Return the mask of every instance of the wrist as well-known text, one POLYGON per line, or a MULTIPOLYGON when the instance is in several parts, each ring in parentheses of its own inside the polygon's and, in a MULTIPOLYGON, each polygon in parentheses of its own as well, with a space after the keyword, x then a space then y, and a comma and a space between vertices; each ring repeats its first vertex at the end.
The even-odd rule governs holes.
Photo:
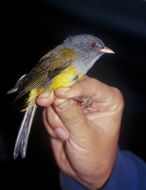
POLYGON ((76 179, 79 183, 80 183, 85 187, 90 190, 95 190, 100 189, 106 184, 108 180, 111 175, 114 165, 116 161, 117 153, 117 148, 115 148, 111 154, 104 158, 102 162, 100 162, 100 165, 96 167, 95 173, 91 174, 86 174, 78 175, 76 179))

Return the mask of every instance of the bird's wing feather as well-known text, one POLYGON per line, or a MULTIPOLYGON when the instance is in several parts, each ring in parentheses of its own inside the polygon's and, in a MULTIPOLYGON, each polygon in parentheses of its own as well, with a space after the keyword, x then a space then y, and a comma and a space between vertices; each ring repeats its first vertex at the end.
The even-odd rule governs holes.
POLYGON ((17 90, 18 90, 20 86, 23 82, 27 75, 28 74, 25 74, 21 76, 16 83, 14 87, 7 91, 7 94, 11 94, 17 92, 17 90))
POLYGON ((57 48, 52 51, 51 51, 41 58, 37 65, 32 69, 23 82, 20 86, 18 90, 18 94, 16 98, 17 99, 21 97, 30 91, 34 88, 42 87, 46 85, 45 84, 53 78, 67 67, 73 63, 73 61, 75 61, 76 56, 72 49, 66 48, 61 48, 63 49, 57 48))

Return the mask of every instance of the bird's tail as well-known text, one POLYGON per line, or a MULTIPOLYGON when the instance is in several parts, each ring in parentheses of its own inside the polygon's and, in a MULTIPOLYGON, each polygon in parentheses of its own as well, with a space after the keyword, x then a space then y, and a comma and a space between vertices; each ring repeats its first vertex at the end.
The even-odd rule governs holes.
POLYGON ((19 155, 20 154, 23 159, 26 155, 26 152, 27 148, 28 140, 31 128, 33 120, 37 106, 38 105, 35 105, 29 109, 27 109, 24 116, 19 130, 15 144, 13 155, 14 159, 16 159, 19 155))

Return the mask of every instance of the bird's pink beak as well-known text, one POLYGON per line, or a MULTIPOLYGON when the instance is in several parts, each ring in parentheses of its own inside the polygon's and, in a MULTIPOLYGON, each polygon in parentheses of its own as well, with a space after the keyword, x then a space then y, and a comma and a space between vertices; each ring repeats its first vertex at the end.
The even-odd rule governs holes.
POLYGON ((107 47, 105 47, 99 50, 101 51, 98 51, 102 53, 115 54, 115 52, 111 49, 107 47))

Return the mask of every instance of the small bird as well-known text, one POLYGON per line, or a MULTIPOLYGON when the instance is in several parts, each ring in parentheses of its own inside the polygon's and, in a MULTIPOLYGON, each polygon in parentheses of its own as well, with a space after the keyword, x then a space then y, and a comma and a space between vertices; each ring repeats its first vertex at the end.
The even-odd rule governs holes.
MULTIPOLYGON (((80 34, 78 35, 70 36, 63 41, 63 43, 57 46, 52 50, 47 53, 40 59, 36 65, 29 73, 22 76, 16 83, 14 87, 7 92, 9 94, 13 93, 17 91, 18 93, 15 99, 18 99, 27 94, 28 94, 28 98, 26 99, 26 103, 25 108, 21 111, 25 111, 25 112, 18 134, 15 144, 13 155, 14 159, 18 158, 19 153, 23 159, 26 155, 27 145, 31 127, 36 110, 37 106, 35 102, 36 98, 41 94, 47 91, 53 91, 57 89, 69 86, 73 84, 82 78, 89 70, 100 57, 105 53, 115 53, 111 49, 106 47, 102 41, 98 38, 92 35, 86 34, 80 34)), ((89 98, 83 97, 83 102, 89 98)), ((91 101, 85 101, 87 104, 91 101)), ((85 107, 89 107, 86 104, 85 107)), ((82 96, 81 101, 82 103, 82 96)))

